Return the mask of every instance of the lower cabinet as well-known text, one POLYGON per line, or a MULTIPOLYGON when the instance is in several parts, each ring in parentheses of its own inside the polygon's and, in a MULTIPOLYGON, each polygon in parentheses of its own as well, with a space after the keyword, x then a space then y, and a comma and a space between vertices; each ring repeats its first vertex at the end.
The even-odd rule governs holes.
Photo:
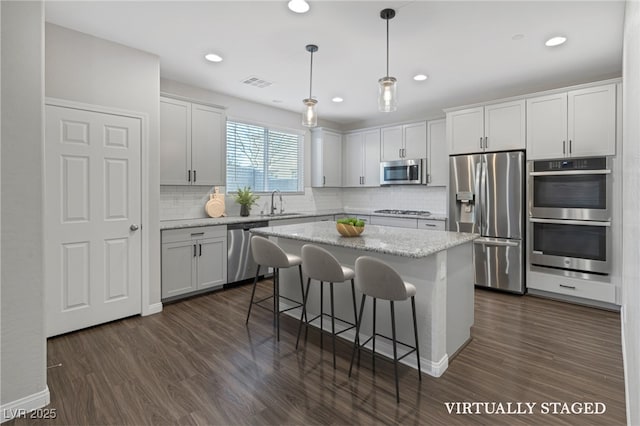
POLYGON ((168 230, 162 231, 162 300, 204 290, 223 287, 227 280, 227 249, 226 226, 209 226, 203 227, 168 230))
POLYGON ((417 219, 411 218, 388 217, 386 216, 371 216, 371 225, 377 225, 397 227, 417 229, 417 219))
POLYGON ((616 286, 608 282, 601 282, 590 280, 585 280, 574 278, 555 275, 534 271, 530 271, 527 280, 527 288, 535 290, 539 290, 552 293, 613 304, 617 304, 616 291, 616 286))
POLYGON ((445 231, 446 229, 446 220, 426 219, 418 219, 418 229, 438 230, 445 231))

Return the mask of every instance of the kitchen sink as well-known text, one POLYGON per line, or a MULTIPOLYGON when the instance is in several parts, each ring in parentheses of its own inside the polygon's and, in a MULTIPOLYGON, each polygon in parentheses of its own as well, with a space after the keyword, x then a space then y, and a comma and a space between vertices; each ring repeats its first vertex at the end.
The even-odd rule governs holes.
POLYGON ((305 213, 293 212, 282 212, 284 213, 265 214, 261 216, 264 217, 278 217, 295 216, 302 215, 305 213))

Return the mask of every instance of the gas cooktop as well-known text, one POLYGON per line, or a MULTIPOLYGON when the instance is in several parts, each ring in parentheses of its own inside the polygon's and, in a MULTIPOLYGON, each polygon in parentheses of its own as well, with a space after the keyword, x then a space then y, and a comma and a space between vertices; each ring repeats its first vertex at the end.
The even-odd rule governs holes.
POLYGON ((431 212, 427 211, 417 210, 406 210, 388 209, 384 209, 382 210, 377 210, 373 212, 375 213, 388 214, 398 215, 421 216, 430 216, 431 212))

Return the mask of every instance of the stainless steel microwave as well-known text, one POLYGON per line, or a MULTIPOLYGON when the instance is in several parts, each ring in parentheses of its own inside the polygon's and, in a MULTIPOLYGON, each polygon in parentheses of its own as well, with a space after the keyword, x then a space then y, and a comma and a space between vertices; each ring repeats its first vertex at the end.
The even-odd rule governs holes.
POLYGON ((409 160, 405 159, 403 160, 380 162, 380 185, 426 184, 427 180, 426 159, 417 159, 409 160))

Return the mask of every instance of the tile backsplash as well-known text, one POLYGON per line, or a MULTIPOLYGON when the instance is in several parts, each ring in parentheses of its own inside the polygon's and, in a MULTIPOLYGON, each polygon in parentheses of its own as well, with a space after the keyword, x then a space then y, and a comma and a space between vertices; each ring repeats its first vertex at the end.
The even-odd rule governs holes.
MULTIPOLYGON (((394 186, 390 187, 362 188, 305 188, 304 194, 287 194, 282 196, 285 212, 301 212, 342 209, 357 209, 370 210, 391 208, 396 209, 428 210, 434 213, 445 214, 446 210, 447 192, 445 187, 403 186, 394 186)), ((207 217, 204 207, 214 189, 213 187, 195 186, 180 186, 162 185, 160 192, 160 220, 169 220, 191 218, 202 218, 207 217)), ((263 194, 251 210, 251 215, 260 215, 261 210, 267 214, 270 206, 270 194, 263 194)), ((228 216, 239 216, 240 207, 234 200, 233 195, 225 195, 226 212, 228 216)), ((226 187, 220 186, 220 193, 224 194, 226 187)), ((276 195, 277 205, 279 209, 279 199, 276 195)))

